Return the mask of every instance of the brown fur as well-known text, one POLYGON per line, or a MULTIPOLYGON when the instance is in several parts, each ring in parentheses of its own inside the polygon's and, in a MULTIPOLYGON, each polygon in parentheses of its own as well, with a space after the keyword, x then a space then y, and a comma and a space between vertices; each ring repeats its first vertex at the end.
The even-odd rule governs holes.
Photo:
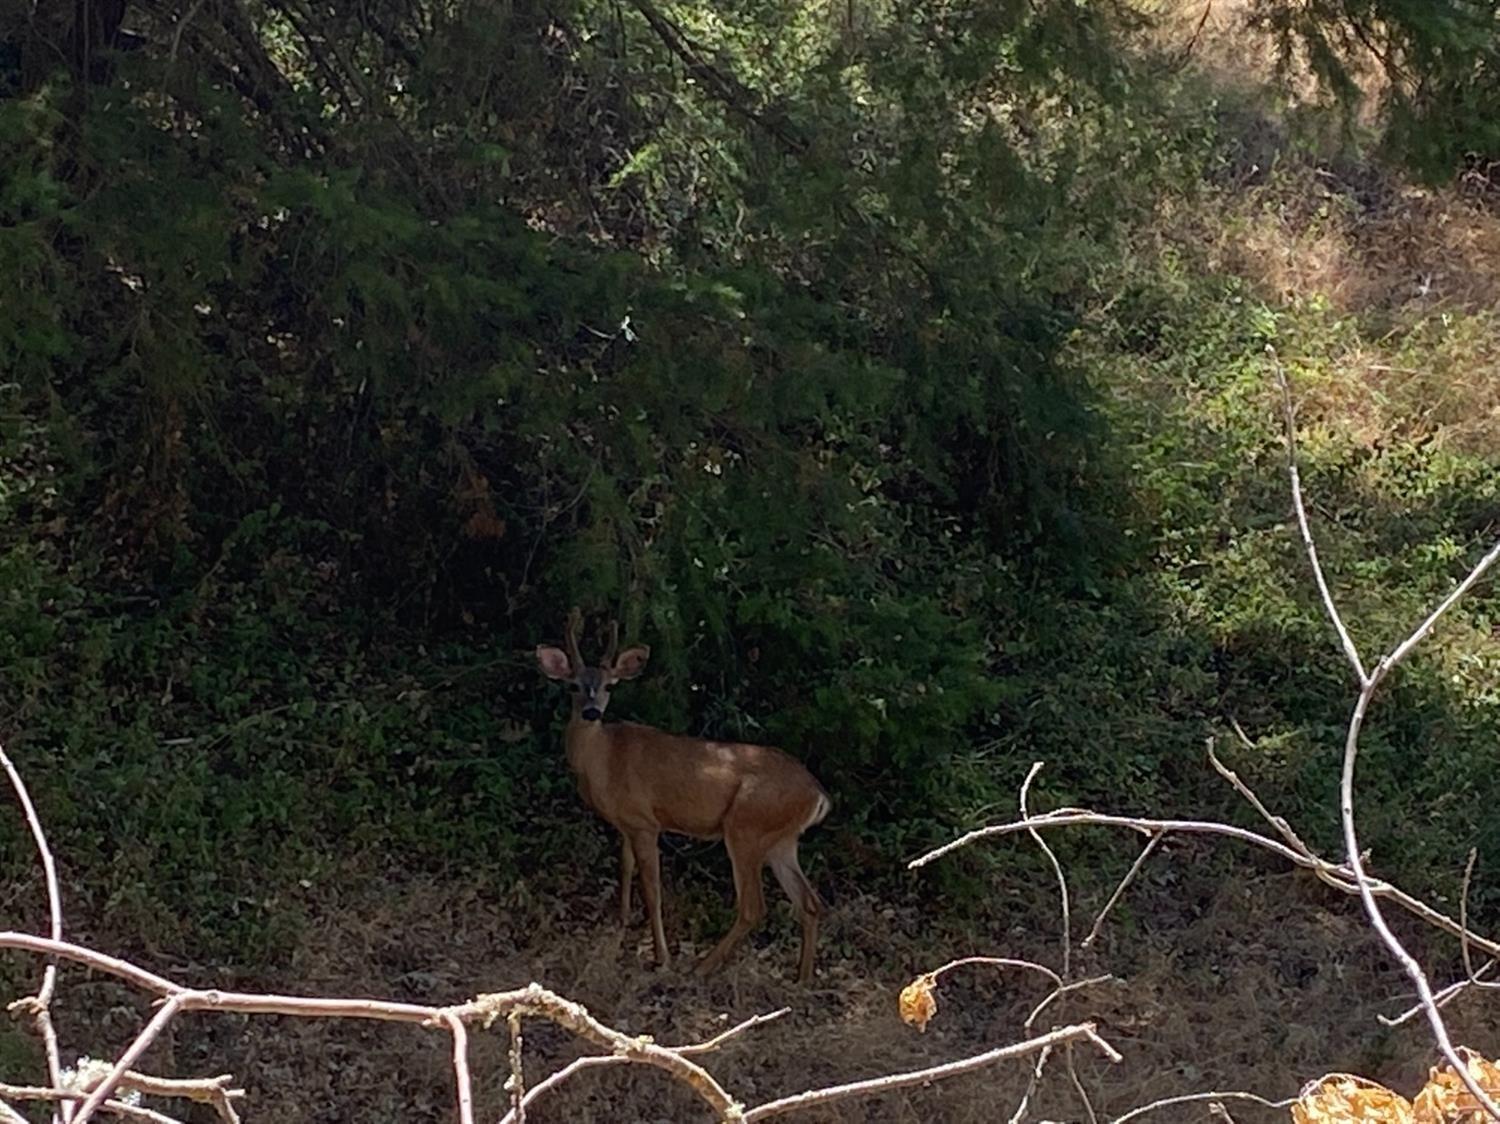
MULTIPOLYGON (((822 786, 801 763, 777 748, 744 743, 720 742, 675 735, 637 723, 608 723, 583 718, 586 696, 602 715, 612 683, 635 676, 644 668, 648 650, 634 647, 598 671, 591 696, 576 693, 564 738, 567 759, 586 802, 621 833, 620 924, 629 924, 631 878, 638 870, 658 962, 669 960, 661 913, 659 833, 667 831, 705 839, 723 839, 733 864, 738 915, 731 929, 698 966, 701 972, 714 971, 766 914, 761 874, 768 863, 801 916, 802 944, 797 978, 803 983, 811 979, 821 901, 800 867, 796 849, 800 834, 826 817, 832 803, 822 786)), ((590 680, 590 672, 559 649, 543 647, 537 653, 539 664, 548 677, 572 681, 576 687, 590 680)))

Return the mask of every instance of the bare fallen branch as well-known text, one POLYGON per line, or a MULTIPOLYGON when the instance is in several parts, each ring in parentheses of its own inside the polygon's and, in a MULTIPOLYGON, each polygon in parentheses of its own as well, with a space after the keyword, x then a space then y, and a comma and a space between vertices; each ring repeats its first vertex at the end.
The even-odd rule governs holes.
MULTIPOLYGON (((1359 892, 1348 869, 1306 852, 1301 852, 1276 839, 1239 826, 1215 821, 1166 819, 1126 816, 1079 809, 1063 808, 1034 816, 1030 819, 981 827, 907 862, 908 869, 916 869, 961 848, 984 839, 1037 829, 1085 825, 1128 828, 1148 837, 1159 833, 1220 835, 1258 846, 1320 876, 1331 886, 1352 897, 1359 892)), ((1463 927, 1460 923, 1383 880, 1370 878, 1370 892, 1456 938, 1466 937, 1473 945, 1491 955, 1500 956, 1500 943, 1463 927)))
POLYGON ((971 1072, 999 1061, 1025 1056, 1065 1042, 1088 1040, 1112 1062, 1122 1061, 1121 1055, 1097 1034, 1094 1023, 1083 1023, 1060 1028, 1041 1036, 991 1050, 949 1063, 801 1093, 779 1099, 745 1111, 742 1118, 746 1124, 845 1099, 868 1097, 915 1085, 921 1085, 971 1072))
POLYGON ((1346 653, 1360 678, 1361 688, 1347 727, 1340 783, 1340 819, 1345 842, 1346 864, 1373 929, 1413 982, 1436 1043, 1458 1077, 1490 1118, 1500 1122, 1500 1107, 1484 1090, 1460 1058, 1452 1042, 1424 969, 1390 928, 1364 867, 1359 845, 1354 798, 1356 769, 1359 753, 1359 738, 1368 709, 1380 684, 1434 628, 1439 620, 1500 558, 1500 541, 1492 548, 1422 622, 1390 654, 1380 658, 1372 672, 1366 673, 1324 578, 1306 516, 1298 473, 1295 438, 1295 418, 1286 374, 1274 352, 1268 347, 1283 394, 1290 482, 1303 542, 1328 615, 1334 624, 1346 653))

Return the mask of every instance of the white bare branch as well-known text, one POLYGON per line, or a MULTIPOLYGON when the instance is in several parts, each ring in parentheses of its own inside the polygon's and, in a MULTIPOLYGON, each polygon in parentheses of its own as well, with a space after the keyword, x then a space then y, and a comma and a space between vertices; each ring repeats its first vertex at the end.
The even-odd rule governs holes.
POLYGON ((1373 672, 1366 673, 1323 576, 1305 514, 1298 471, 1295 440, 1295 419, 1285 372, 1270 351, 1283 393, 1291 486, 1302 536, 1327 612, 1360 678, 1361 686, 1347 729, 1340 781, 1340 817, 1345 845, 1345 862, 1373 929, 1413 982, 1437 1045, 1457 1075, 1489 1117, 1500 1122, 1500 1108, 1471 1074, 1454 1047, 1424 969, 1390 928, 1363 864, 1358 837, 1354 796, 1360 734, 1371 703, 1380 684, 1433 629, 1441 617, 1500 559, 1499 541, 1437 607, 1388 655, 1379 660, 1373 672))

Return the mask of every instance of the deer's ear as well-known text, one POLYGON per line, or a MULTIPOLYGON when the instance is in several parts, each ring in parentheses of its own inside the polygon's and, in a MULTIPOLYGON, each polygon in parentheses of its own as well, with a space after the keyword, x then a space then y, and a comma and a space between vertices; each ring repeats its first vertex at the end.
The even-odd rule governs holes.
POLYGON ((611 671, 612 678, 616 680, 626 680, 635 678, 644 670, 649 658, 650 648, 643 645, 629 648, 620 654, 615 661, 611 671))
POLYGON ((537 646, 536 651, 537 662, 544 675, 555 680, 566 680, 573 678, 573 672, 569 658, 565 652, 554 646, 537 646))

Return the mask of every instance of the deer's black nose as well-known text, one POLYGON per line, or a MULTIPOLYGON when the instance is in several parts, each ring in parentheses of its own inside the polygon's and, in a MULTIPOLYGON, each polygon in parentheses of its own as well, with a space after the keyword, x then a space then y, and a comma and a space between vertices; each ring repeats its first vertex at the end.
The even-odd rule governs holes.
POLYGON ((598 721, 602 716, 602 712, 596 707, 586 707, 582 709, 582 717, 588 721, 598 721))

